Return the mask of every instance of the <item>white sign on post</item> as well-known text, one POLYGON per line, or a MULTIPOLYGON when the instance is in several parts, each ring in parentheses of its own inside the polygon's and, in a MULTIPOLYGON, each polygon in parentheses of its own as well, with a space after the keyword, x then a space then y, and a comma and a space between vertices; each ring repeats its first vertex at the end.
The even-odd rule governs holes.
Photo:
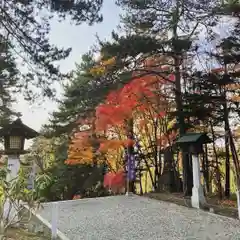
POLYGON ((52 219, 51 223, 52 227, 51 232, 51 239, 53 240, 57 239, 57 231, 58 215, 58 207, 59 207, 57 202, 53 202, 55 203, 52 203, 52 219))

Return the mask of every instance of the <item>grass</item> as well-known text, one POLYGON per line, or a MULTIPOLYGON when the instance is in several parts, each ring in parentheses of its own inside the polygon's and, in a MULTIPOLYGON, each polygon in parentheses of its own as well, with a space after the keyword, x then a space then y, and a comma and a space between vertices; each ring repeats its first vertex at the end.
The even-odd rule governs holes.
MULTIPOLYGON (((205 198, 207 202, 206 209, 204 209, 209 211, 210 207, 214 210, 214 213, 225 216, 233 218, 238 218, 238 212, 236 206, 236 201, 226 200, 219 201, 218 197, 213 196, 205 198)), ((184 197, 183 194, 177 193, 148 193, 144 196, 158 200, 169 202, 170 202, 187 207, 191 207, 191 201, 190 197, 184 197)))
POLYGON ((33 233, 28 232, 26 229, 20 228, 10 228, 12 229, 8 229, 6 234, 7 238, 5 239, 12 240, 47 240, 46 237, 41 236, 33 233))

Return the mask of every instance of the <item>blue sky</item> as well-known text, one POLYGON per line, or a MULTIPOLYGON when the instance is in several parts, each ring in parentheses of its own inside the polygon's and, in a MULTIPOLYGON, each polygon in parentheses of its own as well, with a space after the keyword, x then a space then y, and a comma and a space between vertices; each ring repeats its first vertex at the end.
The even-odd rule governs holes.
MULTIPOLYGON (((111 31, 116 28, 119 22, 119 16, 120 10, 116 5, 115 7, 114 1, 110 1, 108 0, 103 7, 102 12, 105 20, 101 23, 93 26, 89 26, 85 24, 78 26, 71 25, 70 22, 67 21, 60 23, 55 19, 53 20, 51 25, 52 29, 50 36, 51 43, 55 44, 60 47, 71 47, 72 49, 71 55, 65 60, 60 63, 60 67, 62 71, 66 72, 71 70, 75 68, 75 63, 79 63, 82 54, 86 52, 92 47, 96 40, 96 32, 101 39, 109 38, 111 35, 111 31)), ((23 122, 36 130, 40 130, 42 124, 46 123, 48 119, 49 113, 58 108, 55 103, 48 100, 42 104, 37 104, 31 105, 20 97, 17 103, 14 107, 17 111, 22 113, 22 118, 23 122)), ((60 86, 56 86, 60 94, 61 91, 60 86)))

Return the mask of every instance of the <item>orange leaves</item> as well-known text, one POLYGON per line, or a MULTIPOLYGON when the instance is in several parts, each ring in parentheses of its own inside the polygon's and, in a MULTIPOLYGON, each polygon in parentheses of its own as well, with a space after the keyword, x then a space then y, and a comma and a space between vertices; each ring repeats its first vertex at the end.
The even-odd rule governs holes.
POLYGON ((74 148, 75 149, 71 149, 71 147, 69 147, 68 158, 65 162, 65 163, 69 165, 82 164, 87 164, 92 162, 93 158, 93 151, 92 147, 88 148, 81 148, 81 146, 80 145, 78 149, 74 148))
POLYGON ((235 90, 240 90, 240 84, 238 83, 234 84, 231 84, 227 85, 227 89, 230 90, 234 91, 235 90))
POLYGON ((112 126, 121 125, 123 124, 126 119, 128 119, 131 115, 131 108, 130 110, 129 106, 119 105, 113 105, 106 103, 107 104, 102 104, 97 107, 96 110, 96 117, 97 115, 96 124, 96 128, 99 130, 105 130, 112 126))
POLYGON ((231 101, 236 102, 240 102, 240 96, 236 95, 235 95, 231 97, 231 101))
POLYGON ((70 144, 69 143, 68 154, 68 158, 65 162, 65 163, 70 165, 81 164, 90 163, 93 161, 94 155, 94 149, 92 145, 92 141, 91 135, 92 137, 92 132, 89 130, 85 130, 87 131, 82 131, 74 134, 73 138, 70 144))
MULTIPOLYGON (((132 80, 120 89, 110 92, 103 103, 99 104, 96 108, 96 115, 95 122, 92 116, 88 120, 81 119, 79 122, 82 128, 80 133, 75 134, 71 144, 69 146, 69 152, 67 164, 72 164, 89 163, 94 160, 94 161, 99 160, 99 155, 108 162, 115 161, 117 160, 116 154, 121 157, 123 148, 134 145, 134 141, 130 140, 118 140, 117 138, 125 139, 126 135, 126 122, 130 119, 135 119, 134 123, 134 127, 139 123, 142 127, 144 134, 151 134, 153 121, 165 118, 168 106, 168 102, 162 90, 165 83, 172 85, 171 81, 174 81, 174 75, 170 74, 170 67, 161 63, 165 61, 165 57, 154 57, 148 59, 145 64, 146 71, 146 75, 142 76, 145 71, 134 72, 132 80), (104 137, 115 138, 110 140, 104 140, 94 139, 98 142, 95 145, 93 141, 92 135, 96 136, 100 131, 104 133, 104 137), (160 71, 165 75, 159 76, 150 72, 151 70, 160 71), (111 130, 116 130, 113 135, 109 134, 111 130), (169 82, 164 78, 168 78, 169 82), (86 128, 90 129, 87 132, 86 128), (143 119, 142 122, 138 120, 143 119)), ((109 70, 116 65, 116 58, 113 58, 106 61, 100 61, 98 65, 91 70, 92 75, 100 75, 104 74, 109 70)))
POLYGON ((117 150, 122 147, 122 141, 118 140, 109 140, 107 141, 106 141, 100 144, 100 146, 99 151, 102 152, 106 152, 110 149, 114 149, 117 150))
POLYGON ((132 117, 134 113, 138 112, 142 112, 152 107, 152 104, 156 104, 159 99, 158 93, 161 83, 161 79, 153 75, 148 75, 148 76, 136 78, 131 81, 122 88, 116 91, 111 92, 107 97, 105 103, 100 105, 96 109, 96 113, 97 119, 96 124, 98 130, 107 130, 109 127, 123 125, 126 120, 132 117))
POLYGON ((127 140, 118 140, 114 139, 116 140, 107 140, 101 143, 100 146, 99 151, 102 152, 107 152, 109 149, 118 150, 123 147, 125 147, 132 146, 134 143, 134 141, 129 139, 127 140))
MULTIPOLYGON (((109 93, 104 103, 99 105, 96 109, 96 126, 98 130, 106 130, 114 126, 122 126, 126 120, 133 117, 136 112, 142 112, 151 108, 152 108, 152 105, 159 105, 159 101, 160 97, 159 93, 163 84, 165 84, 175 80, 174 74, 169 74, 170 68, 167 64, 168 64, 168 59, 164 56, 154 56, 147 58, 143 64, 143 68, 139 70, 133 72, 133 79, 122 88, 116 91, 109 93), (151 70, 159 71, 162 75, 151 73, 151 70), (168 81, 165 81, 167 77, 168 81), (146 68, 146 72, 144 71, 146 68)), ((113 58, 106 61, 99 62, 99 66, 105 69, 110 67, 110 68, 116 64, 116 58, 113 58)))
POLYGON ((68 149, 68 159, 64 162, 69 165, 84 164, 90 164, 94 161, 97 163, 101 162, 104 158, 102 157, 105 156, 106 161, 111 165, 116 165, 111 162, 117 159, 115 156, 118 151, 122 151, 122 148, 129 146, 134 144, 134 141, 130 140, 121 140, 115 139, 109 140, 98 138, 96 136, 96 131, 93 132, 94 127, 92 127, 92 130, 88 130, 79 132, 74 135, 68 149), (107 155, 109 155, 109 159, 106 159, 107 155))

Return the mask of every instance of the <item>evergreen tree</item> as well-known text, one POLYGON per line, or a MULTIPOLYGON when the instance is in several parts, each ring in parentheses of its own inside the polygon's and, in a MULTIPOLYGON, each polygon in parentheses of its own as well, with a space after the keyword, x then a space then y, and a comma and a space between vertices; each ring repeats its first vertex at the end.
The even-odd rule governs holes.
POLYGON ((8 123, 16 114, 12 109, 12 102, 13 104, 15 100, 12 94, 16 93, 16 89, 18 80, 19 73, 16 67, 13 56, 12 55, 7 46, 6 42, 2 42, 0 45, 0 126, 2 126, 8 123))
POLYGON ((98 103, 101 102, 104 93, 98 92, 95 88, 94 83, 95 79, 90 75, 89 71, 95 64, 92 53, 88 53, 84 55, 83 54, 81 63, 76 65, 76 70, 72 74, 70 81, 64 87, 63 100, 59 101, 59 106, 58 110, 53 112, 50 120, 50 124, 44 127, 45 129, 48 128, 50 132, 50 134, 59 135, 63 133, 68 133, 69 135, 76 126, 77 126, 76 122, 80 117, 84 117, 93 112, 98 103))
POLYGON ((76 24, 86 22, 90 24, 101 21, 102 19, 101 15, 99 15, 99 11, 102 5, 103 0, 86 1, 88 0, 52 0, 48 1, 42 0, 37 1, 33 0, 2 0, 0 8, 1 15, 0 24, 2 38, 8 45, 14 55, 18 57, 25 68, 25 74, 21 73, 23 81, 19 82, 24 89, 29 90, 28 95, 31 96, 32 92, 28 88, 31 83, 43 89, 43 92, 46 96, 51 97, 53 92, 50 86, 53 80, 59 81, 65 76, 60 73, 56 62, 67 57, 71 50, 70 48, 66 49, 60 49, 55 46, 50 44, 49 40, 50 22, 51 18, 57 15, 61 21, 68 17, 76 24))

